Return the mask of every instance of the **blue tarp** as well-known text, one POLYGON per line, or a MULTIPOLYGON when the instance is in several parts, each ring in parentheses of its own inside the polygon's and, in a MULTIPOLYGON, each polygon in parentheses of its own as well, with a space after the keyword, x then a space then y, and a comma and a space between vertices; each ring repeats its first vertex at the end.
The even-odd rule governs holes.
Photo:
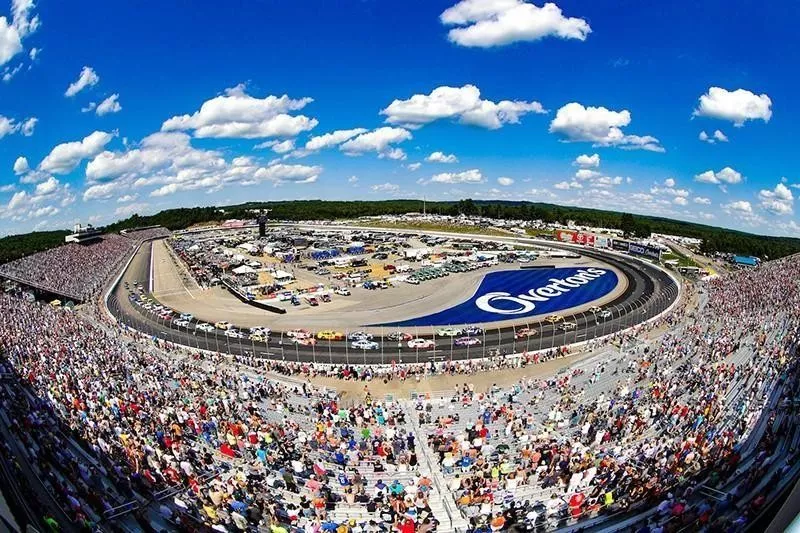
POLYGON ((758 262, 757 258, 750 256, 733 256, 733 260, 735 264, 745 266, 757 266, 758 262))

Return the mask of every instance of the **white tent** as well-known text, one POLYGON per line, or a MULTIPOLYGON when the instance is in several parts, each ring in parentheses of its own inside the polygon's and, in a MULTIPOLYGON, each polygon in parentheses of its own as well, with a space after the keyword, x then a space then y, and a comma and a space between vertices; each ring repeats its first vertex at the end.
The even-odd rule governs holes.
POLYGON ((232 272, 238 275, 245 274, 255 273, 254 269, 246 265, 242 265, 232 270, 232 272))

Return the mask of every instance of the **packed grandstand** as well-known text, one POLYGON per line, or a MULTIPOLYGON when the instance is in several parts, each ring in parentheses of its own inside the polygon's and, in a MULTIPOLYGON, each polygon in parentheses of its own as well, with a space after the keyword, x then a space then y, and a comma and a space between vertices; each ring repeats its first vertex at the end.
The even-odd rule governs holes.
POLYGON ((106 235, 95 245, 67 245, 3 265, 0 275, 87 302, 73 311, 24 297, 22 288, 3 293, 0 327, 2 466, 4 489, 41 530, 348 532, 485 532, 506 530, 667 531, 742 531, 763 524, 763 512, 797 475, 800 431, 795 414, 799 380, 796 352, 800 323, 800 261, 792 256, 701 282, 685 281, 680 302, 662 315, 582 346, 527 352, 520 357, 383 365, 336 365, 268 359, 194 349, 131 329, 108 312, 99 289, 108 286, 139 244, 168 233, 158 228, 125 235, 106 235), (376 393, 383 382, 429 379, 447 375, 455 383, 449 391, 403 396, 376 393), (493 385, 490 372, 517 371, 539 365, 542 371, 493 385), (343 383, 357 383, 356 394, 336 391, 343 383))

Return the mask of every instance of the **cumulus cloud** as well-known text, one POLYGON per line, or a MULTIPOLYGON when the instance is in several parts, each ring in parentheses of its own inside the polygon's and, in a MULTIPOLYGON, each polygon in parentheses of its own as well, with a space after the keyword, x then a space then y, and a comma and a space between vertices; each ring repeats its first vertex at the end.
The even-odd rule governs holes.
POLYGON ((304 149, 310 151, 316 151, 337 146, 351 139, 352 138, 365 133, 370 130, 364 128, 353 128, 355 129, 338 130, 318 136, 311 137, 306 143, 304 149))
POLYGON ((553 185, 554 188, 560 190, 578 189, 582 189, 583 185, 576 181, 566 182, 568 181, 563 181, 553 185))
POLYGON ((576 179, 581 180, 589 180, 603 176, 599 171, 583 168, 576 171, 575 175, 576 179))
POLYGON ((658 152, 665 152, 657 138, 650 136, 629 135, 624 133, 621 128, 628 126, 632 120, 629 110, 613 111, 603 107, 586 107, 579 103, 573 102, 565 105, 558 110, 550 125, 549 131, 561 136, 564 142, 591 142, 595 146, 618 147, 631 150, 636 149, 658 152))
POLYGON ((264 98, 257 98, 246 94, 244 84, 225 90, 224 94, 213 98, 203 103, 200 109, 191 115, 174 116, 163 123, 161 128, 163 132, 176 131, 193 131, 194 137, 205 138, 249 138, 292 137, 316 127, 318 120, 302 115, 292 115, 288 113, 300 110, 313 101, 312 98, 293 99, 285 95, 279 97, 271 95, 264 98))
POLYGON ((387 183, 372 185, 370 189, 374 192, 396 192, 400 190, 400 186, 396 184, 391 183, 387 183))
POLYGON ((88 66, 84 66, 79 74, 78 79, 69 85, 65 93, 66 98, 74 96, 83 90, 91 87, 97 84, 100 79, 99 77, 92 67, 88 66))
POLYGON ((580 155, 575 159, 574 164, 583 168, 599 168, 601 160, 599 154, 596 153, 591 155, 584 154, 580 155))
POLYGON ((523 0, 463 0, 441 13, 440 21, 447 26, 457 26, 449 30, 448 37, 451 42, 467 47, 490 47, 507 45, 516 42, 524 42, 537 41, 548 36, 584 41, 592 30, 584 19, 564 16, 560 8, 555 3, 546 3, 541 8, 523 0))
POLYGON ((18 133, 22 134, 24 136, 31 136, 38 121, 38 119, 34 117, 26 119, 20 122, 14 119, 0 115, 0 139, 1 139, 8 135, 18 133))
POLYGON ((430 181, 434 183, 459 184, 470 184, 483 183, 485 180, 480 170, 476 169, 472 169, 455 173, 440 173, 431 177, 430 181))
POLYGON ((672 202, 678 205, 684 206, 688 204, 688 201, 686 197, 679 196, 675 196, 672 202))
POLYGON ((386 123, 401 125, 408 128, 416 128, 440 119, 451 119, 461 123, 491 129, 501 128, 505 124, 517 124, 526 113, 547 113, 539 102, 515 101, 504 100, 497 102, 481 99, 479 89, 472 84, 461 87, 442 86, 435 89, 429 94, 416 94, 405 100, 397 99, 379 113, 387 117, 386 123))
POLYGON ((293 151, 295 148, 295 139, 288 139, 283 141, 279 141, 275 140, 263 142, 255 145, 254 149, 271 148, 272 151, 278 154, 284 154, 293 151))
POLYGON ((150 196, 159 197, 184 191, 199 190, 214 192, 232 184, 244 186, 267 182, 277 185, 288 183, 314 183, 323 169, 318 166, 294 165, 275 163, 264 165, 249 157, 238 157, 228 161, 220 151, 193 148, 189 134, 179 132, 159 132, 144 138, 138 145, 126 147, 124 151, 105 151, 97 155, 86 166, 86 176, 90 186, 84 192, 84 200, 108 198, 151 187, 150 196))
POLYGON ((698 107, 694 110, 693 115, 708 117, 731 121, 737 127, 742 127, 747 120, 762 120, 767 123, 772 115, 771 107, 772 102, 767 94, 757 95, 748 90, 742 89, 731 91, 718 87, 710 87, 707 93, 700 96, 698 107))
POLYGON ((697 204, 704 205, 710 205, 711 203, 711 199, 706 197, 701 197, 697 196, 699 197, 694 197, 693 202, 697 204))
POLYGON ((701 131, 698 137, 701 141, 711 144, 718 142, 727 142, 729 141, 728 137, 720 130, 716 129, 710 137, 705 131, 701 131))
POLYGON ((397 148, 391 145, 403 142, 412 138, 412 133, 403 128, 387 127, 381 127, 369 132, 360 134, 348 140, 340 145, 340 150, 348 155, 360 155, 369 152, 376 152, 380 155, 394 159, 405 159, 405 154, 401 152, 396 152, 397 148))
POLYGON ((497 180, 498 184, 502 186, 509 186, 513 184, 514 183, 514 179, 509 177, 498 177, 497 180))
POLYGON ((407 165, 407 168, 411 171, 415 171, 419 169, 422 165, 421 163, 417 162, 413 163, 411 163, 407 165))
POLYGON ((706 171, 695 176, 694 180, 701 183, 716 184, 716 185, 733 184, 737 184, 741 182, 743 177, 742 174, 730 167, 726 167, 717 172, 710 170, 706 171))
POLYGON ((69 142, 60 144, 54 147, 51 151, 42 161, 39 166, 39 169, 45 172, 60 174, 65 174, 70 172, 76 168, 82 160, 91 158, 102 152, 105 147, 113 138, 113 134, 101 131, 96 131, 79 141, 69 142))
POLYGON ((98 116, 102 116, 108 114, 116 113, 122 110, 122 107, 118 100, 120 95, 116 93, 111 95, 105 99, 96 106, 95 111, 98 116))
POLYGON ((777 215, 791 215, 793 212, 793 203, 794 199, 791 190, 782 183, 778 183, 773 190, 762 189, 759 193, 760 206, 763 209, 777 215))
POLYGON ((119 207, 114 212, 115 216, 122 218, 127 218, 135 214, 141 214, 145 213, 149 210, 150 206, 148 203, 141 202, 139 203, 133 203, 119 207))
POLYGON ((15 161, 13 166, 13 170, 16 175, 21 175, 27 173, 30 169, 29 164, 26 158, 20 155, 15 161))
POLYGON ((729 203, 722 205, 723 209, 730 214, 751 215, 753 214, 752 204, 748 201, 742 200, 737 201, 733 201, 729 203))
POLYGON ((458 158, 453 154, 445 154, 440 151, 435 151, 429 155, 425 160, 429 162, 446 163, 454 163, 458 162, 458 158))
POLYGON ((35 7, 32 0, 12 0, 11 21, 5 16, 0 17, 0 65, 4 65, 7 63, 24 49, 23 42, 26 37, 36 31, 40 24, 38 16, 33 15, 32 10, 35 7))
POLYGON ((69 184, 63 184, 51 175, 48 179, 38 184, 31 191, 22 190, 15 193, 6 205, 0 205, 0 218, 10 218, 15 221, 19 221, 48 216, 52 216, 60 212, 59 206, 64 207, 74 202, 75 197, 70 191, 69 184))

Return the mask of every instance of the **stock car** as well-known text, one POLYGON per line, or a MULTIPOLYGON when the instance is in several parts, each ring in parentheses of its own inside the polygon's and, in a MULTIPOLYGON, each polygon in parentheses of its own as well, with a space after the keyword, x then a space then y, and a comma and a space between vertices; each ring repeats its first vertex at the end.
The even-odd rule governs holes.
POLYGON ((423 350, 432 349, 436 347, 435 341, 431 339, 417 338, 408 341, 407 346, 411 349, 423 350))
POLYGON ((331 330, 323 330, 317 333, 317 339, 322 340, 334 340, 332 341, 344 340, 345 336, 343 333, 331 330))
POLYGON ((295 330, 290 330, 284 333, 286 336, 291 338, 298 339, 304 339, 313 338, 313 334, 309 331, 304 329, 293 329, 295 330))
POLYGON ((471 336, 482 335, 484 331, 483 329, 477 326, 472 325, 465 327, 461 332, 465 335, 471 336))
POLYGON ((232 327, 232 326, 229 322, 225 321, 219 321, 214 324, 215 329, 216 328, 222 330, 226 330, 232 327))
POLYGON ((525 327, 515 330, 515 339, 522 339, 534 336, 539 332, 535 329, 525 327))
POLYGON ((365 339, 360 339, 351 343, 351 348, 356 349, 370 350, 374 350, 379 348, 379 343, 365 339))
POLYGON ((302 338, 295 337, 294 339, 293 337, 293 342, 298 345, 307 346, 314 346, 318 343, 316 339, 312 337, 308 337, 302 338))
POLYGON ((564 318, 560 315, 554 314, 546 317, 545 320, 550 323, 553 324, 564 320, 564 318))
POLYGON ((481 340, 475 337, 461 337, 454 340, 454 345, 459 346, 470 346, 481 345, 481 340))
POLYGON ((210 324, 206 323, 201 323, 196 325, 195 329, 201 331, 208 333, 210 332, 214 332, 215 330, 214 326, 210 324))
POLYGON ((253 335, 259 335, 264 337, 268 337, 272 334, 270 328, 266 327, 253 327, 249 329, 249 333, 253 335))
POLYGON ((181 320, 190 321, 193 319, 193 315, 190 313, 182 313, 181 312, 180 317, 181 320))
POLYGON ((558 327, 562 330, 566 332, 567 331, 573 330, 577 328, 577 324, 574 322, 566 322, 566 321, 561 323, 558 327))
POLYGON ((365 340, 370 341, 373 339, 373 335, 369 333, 361 331, 357 331, 349 334, 347 338, 351 341, 365 340))
POLYGON ((397 332, 392 332, 387 335, 386 339, 390 341, 398 342, 409 341, 414 337, 410 334, 399 331, 395 331, 397 332))
POLYGON ((190 323, 188 320, 180 319, 179 320, 175 320, 173 323, 175 326, 187 328, 189 327, 190 323))
POLYGON ((255 333, 251 333, 249 336, 249 340, 256 342, 268 342, 269 338, 268 336, 265 336, 261 334, 255 333))
POLYGON ((598 313, 597 313, 596 317, 600 319, 604 319, 604 320, 612 317, 612 313, 610 310, 604 309, 606 310, 602 310, 598 313))
POLYGON ((445 336, 454 337, 462 334, 462 330, 458 328, 450 327, 445 327, 436 330, 436 336, 445 336))
POLYGON ((228 328, 230 329, 225 330, 224 334, 226 337, 233 338, 244 338, 244 335, 238 331, 234 329, 228 328))

